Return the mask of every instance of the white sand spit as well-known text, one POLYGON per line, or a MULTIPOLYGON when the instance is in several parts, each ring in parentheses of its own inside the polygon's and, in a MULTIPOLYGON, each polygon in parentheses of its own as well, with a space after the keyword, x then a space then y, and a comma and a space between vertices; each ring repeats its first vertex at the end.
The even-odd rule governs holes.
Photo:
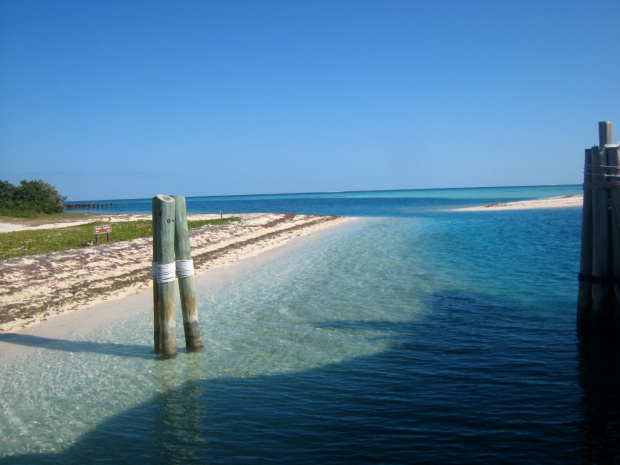
POLYGON ((493 204, 482 206, 463 208, 454 211, 487 211, 510 210, 535 209, 549 208, 580 207, 583 203, 583 195, 581 194, 574 195, 539 199, 523 201, 512 202, 493 204))

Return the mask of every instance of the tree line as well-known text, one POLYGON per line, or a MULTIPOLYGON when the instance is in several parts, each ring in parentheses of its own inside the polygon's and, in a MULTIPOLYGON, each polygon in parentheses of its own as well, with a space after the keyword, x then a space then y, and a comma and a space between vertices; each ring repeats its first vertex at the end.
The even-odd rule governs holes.
POLYGON ((0 214, 8 215, 23 214, 39 214, 62 213, 64 208, 63 203, 66 197, 59 194, 55 187, 41 180, 34 180, 30 181, 22 180, 18 186, 16 186, 6 181, 0 181, 0 214))

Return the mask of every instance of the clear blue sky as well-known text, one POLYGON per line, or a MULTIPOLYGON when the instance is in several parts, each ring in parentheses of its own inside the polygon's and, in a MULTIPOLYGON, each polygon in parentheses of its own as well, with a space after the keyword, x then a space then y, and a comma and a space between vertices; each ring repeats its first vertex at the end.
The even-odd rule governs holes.
POLYGON ((583 150, 598 143, 598 120, 616 122, 615 140, 620 139, 620 0, 408 0, 282 0, 167 0, 0 0, 0 179, 16 184, 23 179, 44 179, 70 200, 144 198, 163 193, 191 196, 206 195, 554 184, 582 183, 583 150))

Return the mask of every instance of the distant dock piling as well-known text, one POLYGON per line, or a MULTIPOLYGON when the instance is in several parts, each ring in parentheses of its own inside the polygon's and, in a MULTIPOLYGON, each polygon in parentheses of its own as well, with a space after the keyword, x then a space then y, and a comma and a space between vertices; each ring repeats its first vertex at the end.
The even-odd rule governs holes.
POLYGON ((63 204, 63 208, 67 211, 84 210, 118 208, 118 203, 108 202, 102 203, 77 203, 63 204))
POLYGON ((582 223, 582 235, 577 316, 579 333, 583 335, 609 336, 615 334, 620 335, 620 157, 619 146, 612 143, 612 122, 599 122, 599 144, 585 151, 584 188, 582 223))
POLYGON ((174 289, 174 280, 178 277, 186 346, 188 350, 196 350, 202 347, 198 321, 194 282, 194 271, 189 240, 185 197, 158 195, 152 199, 153 237, 153 270, 154 348, 156 355, 171 356, 177 354, 174 289))

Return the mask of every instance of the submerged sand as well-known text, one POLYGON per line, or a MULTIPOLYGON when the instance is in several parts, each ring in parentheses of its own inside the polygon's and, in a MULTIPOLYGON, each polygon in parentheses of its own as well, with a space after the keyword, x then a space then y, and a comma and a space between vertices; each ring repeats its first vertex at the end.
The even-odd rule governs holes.
POLYGON ((454 211, 487 211, 510 210, 532 209, 553 208, 576 207, 581 207, 583 203, 583 194, 578 194, 574 195, 547 198, 521 201, 491 204, 482 206, 463 208, 454 211))
MULTIPOLYGON (((90 307, 102 302, 114 300, 151 287, 152 238, 143 238, 130 241, 106 244, 80 249, 55 252, 0 261, 0 332, 19 330, 57 315, 90 307)), ((196 274, 201 273, 209 269, 229 264, 242 258, 252 257, 283 244, 293 239, 327 227, 341 223, 351 219, 333 216, 282 214, 240 214, 240 221, 218 226, 208 226, 190 231, 190 241, 196 274)), ((150 215, 115 215, 113 219, 117 221, 150 218, 150 215)), ((220 215, 190 215, 188 219, 210 219, 220 215)), ((29 226, 2 223, 5 232, 13 226, 20 230, 29 226)), ((31 227, 64 227, 72 223, 30 226, 31 227)))

